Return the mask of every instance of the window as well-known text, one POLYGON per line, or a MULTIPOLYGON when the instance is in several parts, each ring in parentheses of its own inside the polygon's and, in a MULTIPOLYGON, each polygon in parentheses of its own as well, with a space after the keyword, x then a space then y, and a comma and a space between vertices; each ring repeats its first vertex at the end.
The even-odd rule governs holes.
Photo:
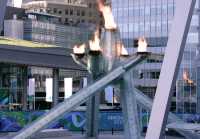
POLYGON ((81 14, 83 16, 85 16, 85 11, 82 11, 81 14))
POLYGON ((74 10, 70 9, 70 15, 73 15, 73 11, 74 10))
POLYGON ((60 14, 62 14, 62 11, 57 12, 60 14))
POLYGON ((77 10, 77 16, 80 16, 80 10, 77 10))
POLYGON ((68 9, 66 9, 65 12, 66 15, 70 14, 69 13, 68 9))
POLYGON ((57 13, 57 9, 55 7, 54 9, 54 13, 57 13))
POLYGON ((150 78, 153 79, 159 79, 160 73, 161 72, 150 72, 150 78))
POLYGON ((162 60, 149 59, 147 59, 147 63, 162 63, 162 60))
POLYGON ((89 12, 89 17, 92 17, 92 12, 89 12))
POLYGON ((68 18, 65 18, 65 23, 68 23, 68 18))
POLYGON ((144 74, 143 73, 139 73, 139 79, 143 79, 144 78, 144 74))
POLYGON ((89 8, 92 8, 92 4, 90 2, 89 4, 89 8))
POLYGON ((11 110, 17 111, 22 110, 23 106, 23 92, 24 92, 26 87, 24 83, 26 83, 23 81, 27 79, 25 77, 27 70, 19 66, 9 65, 5 64, 1 64, 0 69, 1 67, 0 76, 0 92, 1 96, 0 99, 1 105, 0 109, 3 110, 11 110))
POLYGON ((51 13, 51 9, 49 9, 48 8, 47 13, 51 13))
POLYGON ((200 34, 196 33, 189 33, 187 38, 187 42, 190 43, 198 43, 199 40, 198 39, 199 36, 198 35, 200 34))
POLYGON ((78 19, 77 22, 78 25, 80 23, 80 19, 78 19))

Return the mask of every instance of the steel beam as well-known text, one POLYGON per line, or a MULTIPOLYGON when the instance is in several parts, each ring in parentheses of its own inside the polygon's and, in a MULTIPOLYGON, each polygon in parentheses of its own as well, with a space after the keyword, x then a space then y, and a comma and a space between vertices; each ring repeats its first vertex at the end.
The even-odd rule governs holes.
POLYGON ((140 139, 140 133, 139 118, 137 108, 137 104, 134 91, 133 84, 134 86, 133 79, 133 74, 131 69, 130 71, 129 71, 123 75, 123 80, 122 80, 120 85, 121 91, 121 102, 123 114, 124 128, 125 138, 128 139, 140 139))
POLYGON ((0 0, 0 35, 3 28, 3 25, 5 13, 6 9, 7 3, 8 0, 0 0))
POLYGON ((165 55, 161 71, 161 74, 158 83, 155 97, 153 106, 146 136, 146 139, 159 139, 163 138, 167 121, 168 116, 171 102, 171 98, 173 94, 173 88, 174 88, 178 73, 183 54, 187 38, 187 34, 188 34, 193 13, 195 5, 196 0, 187 0, 179 1, 181 0, 176 0, 176 10, 175 14, 174 19, 169 37, 168 43, 165 51, 165 55))

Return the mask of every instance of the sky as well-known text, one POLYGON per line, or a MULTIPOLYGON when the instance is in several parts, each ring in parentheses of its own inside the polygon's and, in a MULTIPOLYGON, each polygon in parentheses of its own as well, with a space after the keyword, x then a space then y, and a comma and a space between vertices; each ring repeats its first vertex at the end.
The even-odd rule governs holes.
POLYGON ((14 0, 14 7, 19 7, 20 9, 22 2, 22 0, 14 0))

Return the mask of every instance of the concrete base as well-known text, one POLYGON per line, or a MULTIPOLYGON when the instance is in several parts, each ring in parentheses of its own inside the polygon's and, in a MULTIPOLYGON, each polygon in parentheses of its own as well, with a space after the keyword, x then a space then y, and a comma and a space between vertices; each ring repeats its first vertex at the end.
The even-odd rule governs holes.
MULTIPOLYGON (((36 136, 34 136, 29 139, 38 139, 42 138, 40 139, 51 138, 51 139, 58 138, 64 138, 68 137, 67 138, 72 136, 72 133, 69 131, 65 129, 46 129, 44 130, 43 130, 35 135, 36 136)), ((7 133, 0 133, 0 139, 10 139, 15 135, 16 135, 17 132, 9 132, 7 133)))
POLYGON ((30 139, 46 138, 56 138, 69 137, 73 135, 67 130, 65 129, 46 129, 44 130, 43 130, 35 135, 35 136, 30 139))

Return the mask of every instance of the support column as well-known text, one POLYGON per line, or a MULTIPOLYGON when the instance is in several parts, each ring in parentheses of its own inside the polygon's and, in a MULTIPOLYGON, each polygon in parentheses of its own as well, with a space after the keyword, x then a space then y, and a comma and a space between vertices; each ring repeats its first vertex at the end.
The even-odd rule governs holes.
POLYGON ((121 87, 121 96, 122 110, 123 114, 124 130, 125 138, 128 139, 140 139, 140 131, 139 120, 137 108, 137 104, 134 92, 134 88, 133 77, 132 71, 126 71, 128 72, 124 74, 123 79, 121 82, 120 89, 121 87))
POLYGON ((184 50, 187 38, 194 9, 196 0, 182 0, 184 1, 177 0, 176 3, 176 10, 170 33, 168 43, 165 52, 165 56, 163 62, 159 81, 158 82, 156 93, 154 100, 153 106, 146 136, 146 139, 163 139, 165 134, 165 130, 168 118, 169 110, 170 110, 171 100, 173 93, 174 86, 176 85, 176 81, 184 50))
POLYGON ((27 67, 23 67, 23 96, 22 100, 23 98, 22 102, 23 106, 22 104, 22 110, 25 111, 27 110, 27 104, 28 94, 27 96, 28 91, 27 86, 28 88, 28 67, 26 66, 27 67))
POLYGON ((87 130, 86 135, 87 133, 87 137, 95 137, 95 139, 98 135, 98 131, 99 119, 98 121, 99 117, 99 109, 100 97, 100 93, 96 94, 95 95, 95 96, 90 97, 88 101, 87 102, 87 110, 86 114, 87 118, 87 122, 86 126, 87 130))
MULTIPOLYGON (((86 124, 86 136, 88 137, 92 137, 97 138, 98 134, 99 117, 99 113, 100 97, 100 93, 95 94, 95 95, 90 97, 87 103, 87 107, 86 116, 87 119, 86 124)), ((89 82, 91 83, 101 77, 101 70, 100 72, 101 66, 101 59, 99 54, 91 53, 88 58, 88 68, 91 73, 91 75, 89 77, 89 82)))
POLYGON ((59 90, 59 69, 53 69, 53 105, 52 103, 53 107, 57 105, 58 104, 59 90))

